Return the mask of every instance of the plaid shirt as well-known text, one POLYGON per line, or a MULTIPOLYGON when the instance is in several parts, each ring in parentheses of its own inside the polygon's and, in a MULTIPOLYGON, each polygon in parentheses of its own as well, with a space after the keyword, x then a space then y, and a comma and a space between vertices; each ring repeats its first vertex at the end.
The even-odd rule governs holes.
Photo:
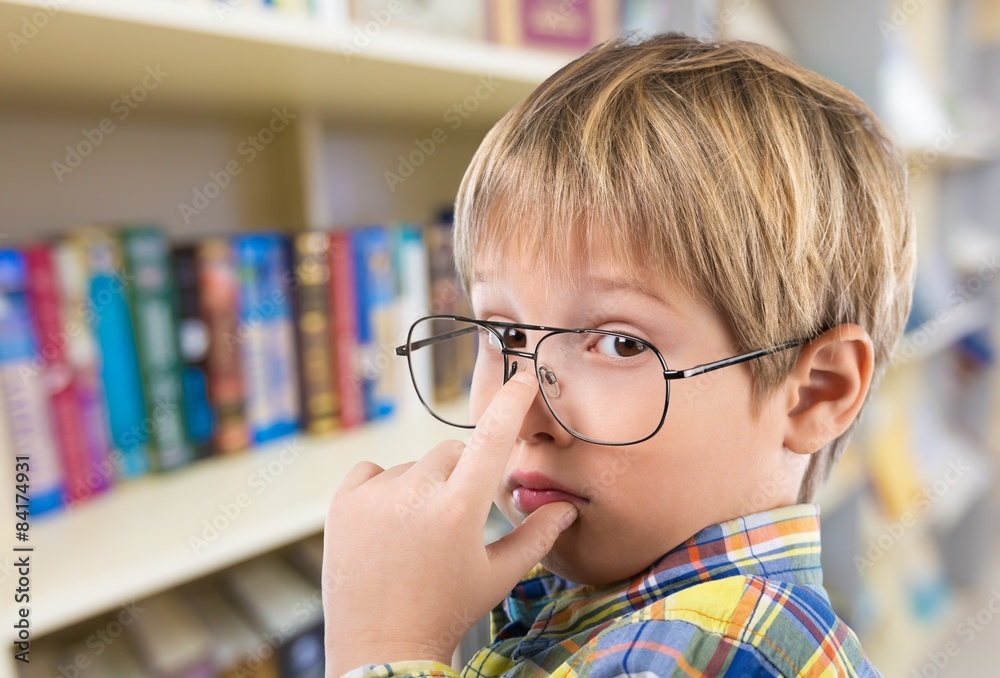
MULTIPOLYGON (((460 674, 465 678, 503 676, 778 676, 880 676, 851 630, 834 614, 822 584, 818 506, 802 504, 747 516, 705 528, 631 579, 601 586, 576 585, 536 565, 491 614, 491 630, 495 642, 478 652, 460 674)), ((459 674, 446 665, 431 660, 364 666, 348 674, 351 678, 384 678, 395 676, 454 678, 459 674)))

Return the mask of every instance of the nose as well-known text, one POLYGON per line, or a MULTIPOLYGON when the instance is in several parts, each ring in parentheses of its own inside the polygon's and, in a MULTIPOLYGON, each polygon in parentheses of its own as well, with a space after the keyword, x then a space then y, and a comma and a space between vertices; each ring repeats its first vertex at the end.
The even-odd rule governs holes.
MULTIPOLYGON (((575 439, 555 418, 544 399, 541 390, 539 390, 525 416, 519 434, 519 439, 527 443, 537 444, 542 443, 553 444, 559 447, 565 447, 571 444, 575 439)), ((554 373, 541 365, 536 374, 546 389, 555 388, 558 396, 558 382, 554 373)), ((550 398, 552 394, 547 390, 550 398)), ((512 373, 514 367, 512 363, 512 373)))

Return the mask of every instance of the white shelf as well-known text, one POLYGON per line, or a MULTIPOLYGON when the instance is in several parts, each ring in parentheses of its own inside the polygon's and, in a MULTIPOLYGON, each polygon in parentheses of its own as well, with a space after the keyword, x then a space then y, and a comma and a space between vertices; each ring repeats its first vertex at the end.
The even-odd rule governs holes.
POLYGON ((414 411, 404 417, 327 437, 294 437, 234 456, 210 458, 168 474, 147 476, 121 485, 71 512, 39 517, 31 525, 32 565, 32 631, 36 638, 123 604, 210 573, 322 531, 331 495, 345 473, 358 461, 368 459, 386 468, 419 458, 445 438, 463 438, 463 431, 441 424, 425 412, 414 411), (223 504, 234 503, 242 492, 250 501, 217 537, 196 553, 190 541, 193 535, 203 539, 204 521, 224 523, 223 504))
POLYGON ((0 60, 0 85, 6 105, 71 107, 109 113, 113 100, 140 84, 147 67, 159 67, 169 74, 134 111, 139 114, 161 111, 263 114, 275 106, 288 106, 290 110, 313 110, 330 118, 394 123, 439 124, 446 109, 475 95, 481 77, 493 76, 500 85, 480 102, 469 124, 483 126, 492 123, 571 57, 554 53, 508 49, 491 44, 394 30, 391 23, 349 58, 344 49, 355 39, 355 27, 301 17, 234 11, 221 16, 210 0, 201 5, 165 0, 78 0, 57 3, 41 0, 0 0, 0 24, 20 34, 26 17, 45 16, 47 4, 59 7, 26 43, 0 60))

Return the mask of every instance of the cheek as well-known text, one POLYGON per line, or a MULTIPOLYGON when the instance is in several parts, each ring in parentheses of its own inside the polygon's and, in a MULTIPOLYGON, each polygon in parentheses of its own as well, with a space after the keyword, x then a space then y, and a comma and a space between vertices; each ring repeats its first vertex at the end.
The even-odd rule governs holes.
POLYGON ((747 434, 747 424, 751 423, 751 404, 752 392, 749 374, 734 366, 676 382, 672 385, 671 398, 664 427, 665 432, 681 446, 694 446, 707 451, 716 446, 733 444, 741 436, 747 434))

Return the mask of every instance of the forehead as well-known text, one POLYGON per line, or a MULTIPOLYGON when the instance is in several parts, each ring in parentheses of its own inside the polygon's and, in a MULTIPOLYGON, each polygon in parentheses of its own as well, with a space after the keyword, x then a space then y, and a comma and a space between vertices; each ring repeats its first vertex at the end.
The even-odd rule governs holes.
POLYGON ((681 286, 663 271, 655 271, 645 266, 629 265, 617 260, 607 249, 599 248, 588 250, 574 245, 560 258, 548 257, 537 249, 521 247, 516 241, 510 241, 500 257, 478 256, 474 258, 470 278, 470 292, 474 298, 492 292, 542 294, 556 301, 563 300, 568 296, 578 297, 633 294, 646 300, 672 306, 668 301, 686 293, 681 286))

